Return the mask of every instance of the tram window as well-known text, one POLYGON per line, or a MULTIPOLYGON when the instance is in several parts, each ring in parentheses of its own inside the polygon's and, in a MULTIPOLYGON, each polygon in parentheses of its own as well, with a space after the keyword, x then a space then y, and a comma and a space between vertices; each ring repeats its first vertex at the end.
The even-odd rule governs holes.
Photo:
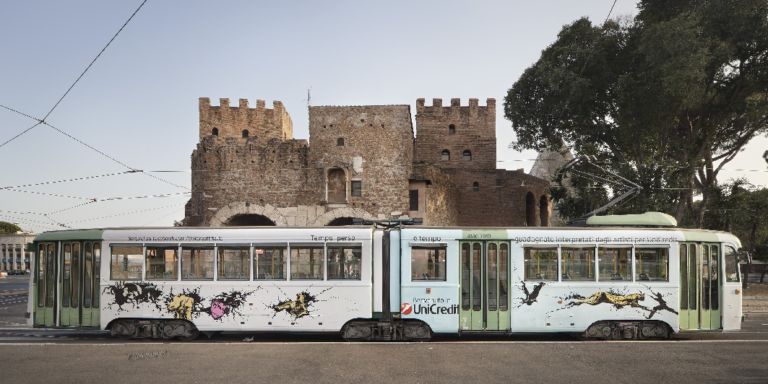
POLYGON ((286 280, 286 263, 287 265, 286 251, 284 247, 276 247, 264 248, 258 247, 254 249, 255 278, 259 280, 286 280))
POLYGON ((724 257, 726 280, 728 282, 739 282, 738 263, 738 255, 734 249, 729 246, 725 246, 724 257))
POLYGON ((53 307, 55 299, 54 294, 55 286, 56 282, 55 278, 56 248, 55 244, 50 243, 46 245, 47 250, 46 255, 46 265, 48 269, 45 278, 46 282, 45 285, 46 289, 45 300, 45 307, 53 307))
POLYGON ((351 245, 344 246, 338 245, 328 245, 328 258, 327 260, 328 280, 361 280, 361 269, 362 247, 358 245, 355 246, 351 245))
POLYGON ((93 243, 87 241, 84 245, 84 262, 83 291, 83 307, 90 308, 91 304, 91 298, 93 278, 93 243))
POLYGON ((218 247, 218 280, 249 280, 250 276, 250 251, 249 247, 218 247))
POLYGON ((446 247, 413 247, 411 251, 411 269, 412 281, 446 281, 446 247))
POLYGON ((524 272, 525 280, 557 281, 558 263, 558 255, 557 248, 554 247, 550 248, 524 248, 524 262, 525 268, 524 272))
POLYGON ((499 310, 508 310, 508 265, 507 261, 508 257, 508 244, 502 243, 499 248, 499 310))
POLYGON ((182 280, 213 280, 214 270, 214 249, 211 247, 183 247, 182 251, 181 270, 182 280))
POLYGON ((291 275, 291 279, 300 280, 323 280, 324 276, 324 272, 323 247, 292 247, 290 251, 291 275))
POLYGON ((631 252, 631 247, 599 247, 598 256, 599 281, 622 281, 631 280, 630 264, 631 252))
POLYGON ((62 286, 61 305, 66 308, 70 307, 72 278, 72 243, 63 243, 63 263, 62 286))
POLYGON ((143 257, 143 251, 141 246, 113 246, 111 249, 111 280, 141 280, 143 257))
POLYGON ((148 246, 146 249, 145 259, 146 263, 146 280, 177 280, 177 273, 178 251, 175 246, 148 246))
POLYGON ((100 279, 101 247, 99 243, 94 243, 93 247, 94 265, 94 279, 93 290, 92 295, 93 299, 92 303, 94 308, 99 308, 100 302, 100 279))
POLYGON ((80 274, 80 256, 81 258, 80 243, 76 242, 72 244, 72 286, 71 293, 72 297, 71 302, 72 307, 75 308, 80 306, 79 300, 80 274))
POLYGON ((594 273, 595 251, 594 247, 587 247, 569 248, 563 247, 561 250, 562 264, 561 268, 563 281, 594 281, 595 277, 594 273))
POLYGON ((38 251, 38 260, 37 283, 37 306, 41 307, 45 307, 45 279, 47 271, 46 266, 46 246, 49 244, 39 244, 38 251))
POLYGON ((637 281, 669 281, 668 269, 669 253, 667 248, 635 248, 635 272, 637 281))

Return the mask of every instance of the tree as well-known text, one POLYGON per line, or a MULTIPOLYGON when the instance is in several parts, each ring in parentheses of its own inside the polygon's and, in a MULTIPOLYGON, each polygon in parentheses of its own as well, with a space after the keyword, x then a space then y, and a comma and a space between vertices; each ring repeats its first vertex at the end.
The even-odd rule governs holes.
POLYGON ((21 228, 15 224, 2 221, 0 221, 0 233, 5 234, 14 234, 21 231, 21 228))
POLYGON ((637 211, 653 209, 673 212, 680 223, 701 226, 711 196, 717 188, 717 174, 754 136, 768 132, 768 2, 761 0, 713 0, 707 1, 682 0, 678 1, 641 1, 635 20, 609 21, 600 27, 583 18, 565 26, 554 43, 545 49, 536 63, 525 71, 505 97, 505 116, 511 120, 518 139, 516 149, 556 149, 564 139, 578 154, 592 154, 600 165, 642 186, 645 192, 622 209, 637 211), (701 193, 703 204, 693 205, 694 193, 701 193))
POLYGON ((765 219, 768 215, 768 189, 764 188, 756 189, 744 179, 739 179, 720 186, 713 194, 709 207, 704 214, 706 228, 718 229, 731 232, 741 239, 743 248, 752 253, 754 258, 768 261, 768 223, 765 219))

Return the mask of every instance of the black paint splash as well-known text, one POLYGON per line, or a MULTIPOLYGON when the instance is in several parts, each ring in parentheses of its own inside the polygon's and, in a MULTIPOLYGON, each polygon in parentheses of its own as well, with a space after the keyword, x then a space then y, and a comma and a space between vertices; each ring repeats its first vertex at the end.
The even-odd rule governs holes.
POLYGON ((151 283, 134 283, 118 282, 104 288, 102 293, 111 293, 113 297, 113 301, 107 304, 110 309, 114 304, 118 307, 117 311, 119 312, 128 310, 122 306, 130 305, 134 310, 140 305, 146 303, 152 303, 158 310, 162 310, 160 303, 160 299, 162 295, 162 291, 155 285, 151 283))
POLYGON ((291 316, 294 321, 301 318, 311 315, 313 304, 319 301, 317 297, 332 288, 328 288, 316 294, 311 294, 308 289, 297 293, 295 299, 291 299, 287 298, 282 300, 278 300, 278 303, 268 306, 270 308, 274 311, 273 318, 281 312, 284 312, 291 316))
POLYGON ((525 283, 526 282, 521 282, 522 289, 525 296, 520 299, 520 303, 517 307, 524 305, 528 305, 529 306, 536 302, 539 294, 545 283, 541 282, 535 285, 534 286, 532 291, 529 291, 525 283))
POLYGON ((202 310, 207 313, 215 320, 221 321, 225 316, 242 316, 241 307, 245 304, 247 297, 256 291, 241 292, 241 291, 232 290, 229 292, 224 292, 211 298, 211 303, 209 307, 202 310))
POLYGON ((650 312, 647 315, 647 319, 651 319, 657 312, 663 310, 671 312, 678 315, 677 311, 669 307, 661 293, 655 292, 649 289, 651 292, 650 298, 656 301, 658 303, 655 307, 650 308, 643 306, 642 308, 650 312))

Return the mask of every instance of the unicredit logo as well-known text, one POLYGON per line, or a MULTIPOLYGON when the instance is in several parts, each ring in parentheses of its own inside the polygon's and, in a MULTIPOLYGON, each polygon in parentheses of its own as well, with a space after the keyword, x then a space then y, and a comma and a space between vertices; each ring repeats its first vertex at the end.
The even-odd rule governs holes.
POLYGON ((430 304, 432 305, 417 304, 413 306, 409 303, 403 303, 401 306, 401 312, 403 315, 416 314, 414 315, 425 314, 431 315, 448 314, 457 314, 459 309, 459 305, 448 305, 430 304))

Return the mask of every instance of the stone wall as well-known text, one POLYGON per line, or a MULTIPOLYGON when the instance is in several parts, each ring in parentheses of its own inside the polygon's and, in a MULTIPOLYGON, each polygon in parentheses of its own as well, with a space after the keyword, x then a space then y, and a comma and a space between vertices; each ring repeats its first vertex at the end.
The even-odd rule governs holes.
POLYGON ((425 106, 424 99, 417 99, 415 161, 418 163, 433 164, 443 168, 496 170, 495 107, 495 99, 487 99, 485 107, 479 106, 477 99, 469 99, 469 106, 461 106, 458 98, 451 99, 451 105, 447 107, 442 107, 442 99, 435 98, 432 102, 432 106, 425 106), (445 159, 442 151, 448 151, 450 159, 445 159), (464 151, 469 151, 470 158, 464 157, 464 151))
POLYGON ((211 106, 209 98, 199 98, 199 137, 201 141, 206 137, 214 135, 214 128, 220 138, 230 138, 249 139, 264 145, 272 139, 284 140, 293 138, 292 125, 292 120, 280 101, 273 101, 273 109, 266 109, 264 100, 257 100, 255 108, 250 108, 248 99, 239 99, 239 107, 230 107, 229 98, 221 98, 218 106, 211 106))
POLYGON ((426 226, 508 226, 548 224, 550 208, 547 181, 523 173, 496 169, 495 99, 487 99, 486 106, 479 106, 477 99, 469 99, 468 105, 462 106, 459 99, 451 99, 451 105, 443 108, 441 99, 434 99, 431 106, 424 106, 424 99, 417 100, 416 131, 415 139, 409 105, 359 106, 324 106, 308 107, 310 140, 293 140, 291 119, 280 102, 273 102, 274 109, 266 109, 260 99, 255 108, 249 108, 247 100, 241 99, 238 107, 230 107, 228 99, 221 99, 219 107, 211 106, 208 98, 200 98, 200 140, 192 155, 192 196, 186 207, 185 225, 251 225, 318 226, 351 222, 351 218, 386 219, 404 212, 422 218, 426 226), (411 189, 418 190, 419 206, 418 211, 410 211, 409 194, 411 189), (450 150, 450 159, 443 159, 442 150, 450 150))
MULTIPOLYGON (((321 106, 309 108, 309 127, 310 139, 309 168, 321 170, 327 187, 329 174, 334 169, 343 169, 346 185, 346 205, 355 208, 361 208, 373 214, 407 210, 407 200, 408 180, 412 171, 413 149, 413 129, 411 123, 410 107, 406 105, 393 105, 391 106, 321 106), (352 181, 359 182, 362 188, 360 196, 352 196, 352 181)), ((329 204, 335 203, 327 197, 329 187, 324 190, 324 200, 329 204)))

